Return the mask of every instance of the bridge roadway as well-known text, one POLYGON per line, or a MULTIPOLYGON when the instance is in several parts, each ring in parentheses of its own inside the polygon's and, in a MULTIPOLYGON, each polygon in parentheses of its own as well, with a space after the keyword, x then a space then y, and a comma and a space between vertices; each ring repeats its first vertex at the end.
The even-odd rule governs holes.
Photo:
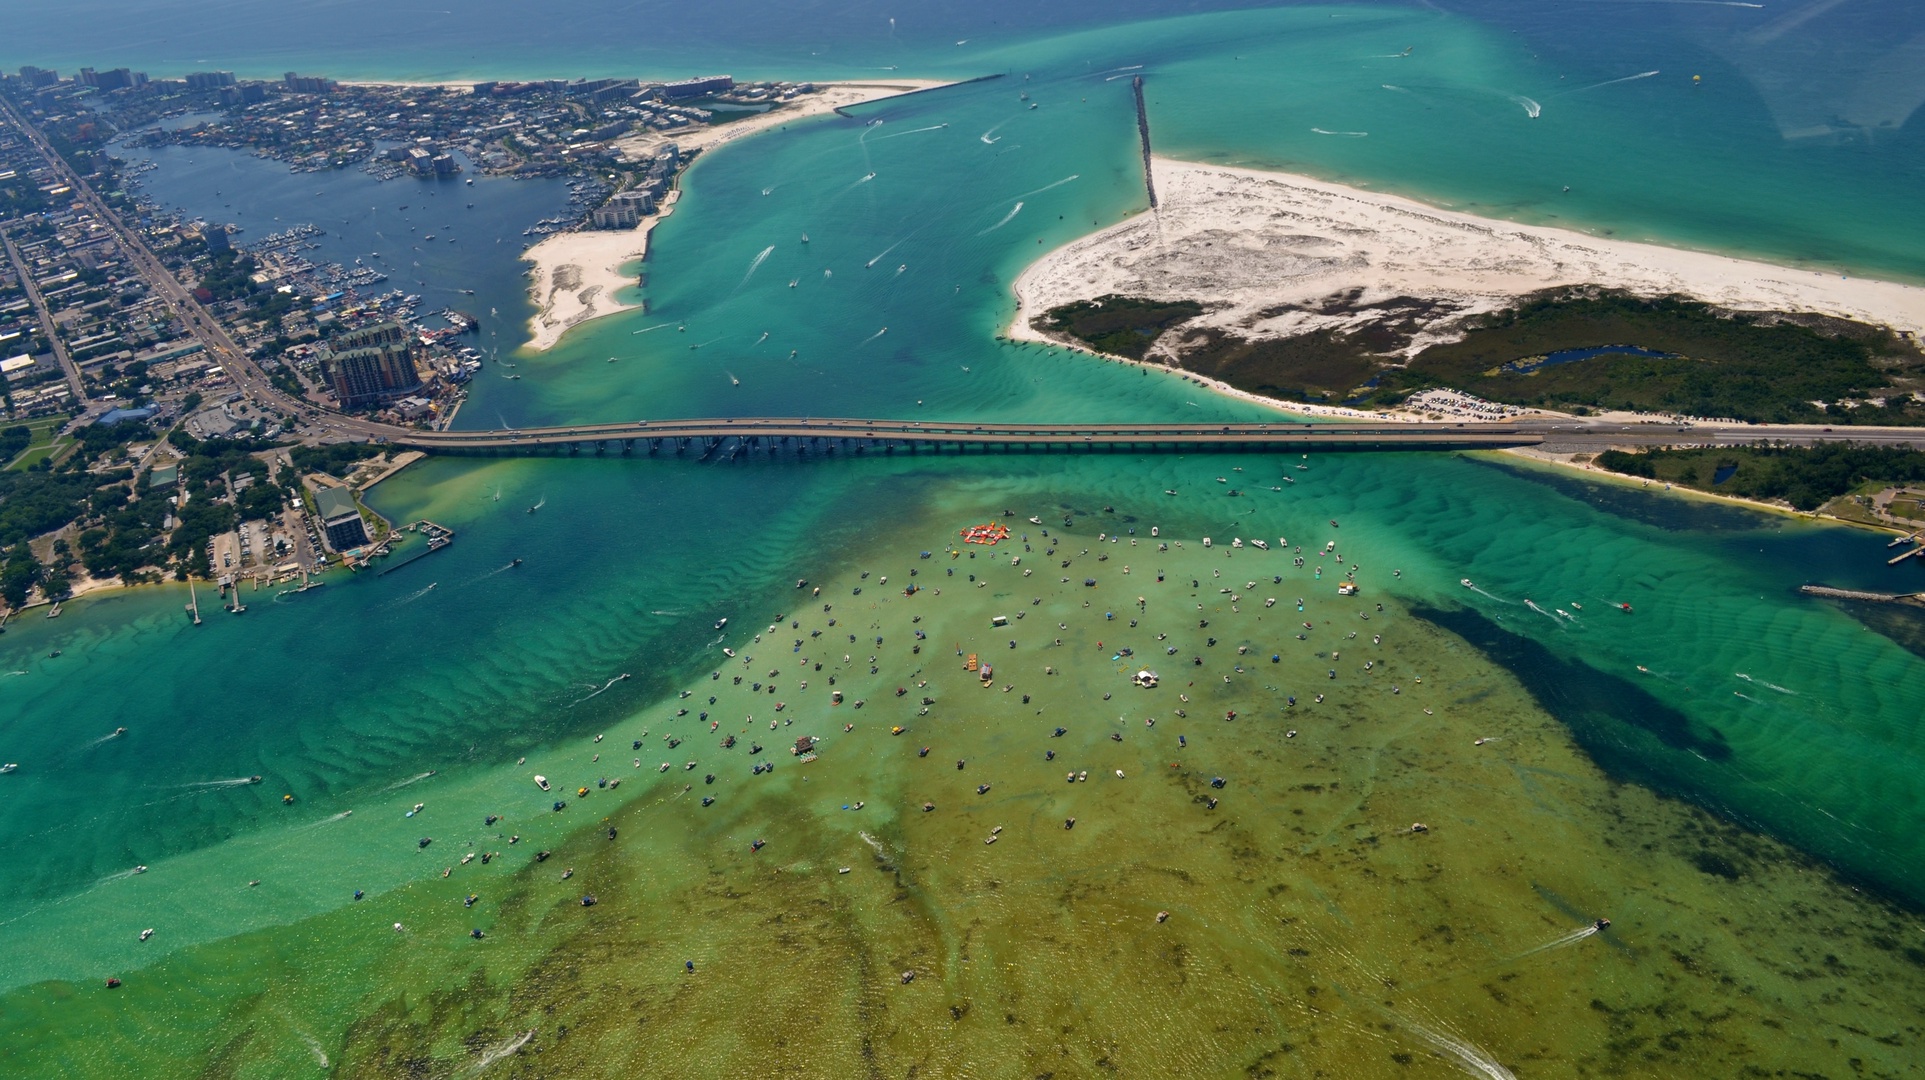
POLYGON ((849 440, 861 445, 946 447, 999 446, 1014 450, 1125 448, 1137 450, 1196 447, 1285 449, 1316 446, 1356 449, 1454 449, 1526 446, 1541 443, 1544 436, 1507 425, 1436 423, 1425 424, 1287 423, 1241 424, 965 424, 829 418, 737 418, 649 421, 539 428, 395 433, 392 442, 427 451, 533 452, 545 448, 616 444, 627 450, 636 441, 670 440, 676 449, 691 444, 706 450, 728 439, 751 443, 775 440, 849 440))
POLYGON ((825 449, 837 440, 889 448, 996 446, 1024 452, 1103 448, 1137 450, 1204 448, 1286 449, 1316 447, 1357 450, 1454 450, 1536 446, 1548 451, 1595 453, 1606 449, 1666 446, 1736 446, 1765 442, 1805 446, 1834 442, 1925 448, 1925 428, 1693 423, 1623 423, 1540 417, 1503 424, 1438 421, 1409 423, 1105 424, 970 424, 834 418, 728 418, 643 421, 534 428, 430 432, 376 425, 359 435, 433 452, 531 453, 584 446, 632 451, 640 439, 648 450, 697 448, 705 453, 733 439, 740 445, 818 445, 825 449))

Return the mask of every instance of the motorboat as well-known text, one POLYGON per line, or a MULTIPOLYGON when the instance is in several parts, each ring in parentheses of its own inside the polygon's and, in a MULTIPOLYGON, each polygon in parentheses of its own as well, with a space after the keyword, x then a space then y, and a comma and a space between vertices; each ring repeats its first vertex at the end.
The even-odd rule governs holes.
POLYGON ((550 790, 549 782, 545 776, 538 774, 533 777, 535 783, 539 789, 545 792, 550 790))
POLYGON ((1042 523, 1040 517, 1032 516, 1027 519, 1031 523, 1040 526, 1042 523))
POLYGON ((0 774, 5 774, 15 772, 19 767, 17 763, 6 763, 0 766, 0 774))
POLYGON ((1460 586, 1467 588, 1475 588, 1474 584, 1469 578, 1460 579, 1460 586))

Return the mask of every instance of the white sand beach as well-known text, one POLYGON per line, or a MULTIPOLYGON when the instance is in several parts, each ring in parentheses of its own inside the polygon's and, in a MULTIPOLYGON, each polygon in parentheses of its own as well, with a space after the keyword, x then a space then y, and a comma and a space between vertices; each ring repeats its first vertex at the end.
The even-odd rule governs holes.
POLYGON ((1024 271, 1014 286, 1021 305, 1009 334, 1021 340, 1043 340, 1030 322, 1053 306, 1115 294, 1159 300, 1194 299, 1210 310, 1191 324, 1221 328, 1255 340, 1347 326, 1371 316, 1345 310, 1322 313, 1320 301, 1354 289, 1362 292, 1345 309, 1400 297, 1443 301, 1457 312, 1414 337, 1404 355, 1451 336, 1462 317, 1501 308, 1520 295, 1557 286, 1592 284, 1648 295, 1680 294, 1732 309, 1816 313, 1881 325, 1916 335, 1925 330, 1925 288, 1598 237, 1570 230, 1505 222, 1448 211, 1407 199, 1290 174, 1213 166, 1156 158, 1153 173, 1161 207, 1054 250, 1024 271))
MULTIPOLYGON (((580 230, 549 235, 520 256, 532 264, 530 294, 538 310, 530 320, 528 348, 538 351, 548 350, 570 329, 592 319, 632 309, 640 305, 616 298, 620 290, 638 283, 632 266, 646 254, 649 234, 661 220, 672 213, 678 192, 671 191, 659 211, 631 230, 580 230)), ((880 82, 818 84, 819 90, 775 109, 744 119, 678 132, 652 132, 618 139, 617 149, 631 159, 651 157, 668 143, 676 143, 683 154, 708 150, 755 133, 850 106, 947 84, 940 81, 905 79, 880 82)))
POLYGON ((541 352, 551 347, 571 328, 590 319, 636 308, 637 304, 618 300, 617 292, 638 282, 633 273, 624 273, 646 254, 648 236, 655 225, 672 211, 676 192, 671 192, 662 209, 631 230, 584 230, 552 234, 522 253, 522 259, 534 264, 529 292, 538 310, 530 319, 528 348, 541 352))
POLYGON ((818 82, 814 93, 800 96, 771 110, 753 116, 681 131, 651 131, 627 135, 615 141, 616 148, 630 158, 651 157, 661 145, 674 142, 685 152, 707 150, 744 137, 798 120, 819 116, 837 109, 949 84, 943 80, 890 79, 870 82, 818 82))

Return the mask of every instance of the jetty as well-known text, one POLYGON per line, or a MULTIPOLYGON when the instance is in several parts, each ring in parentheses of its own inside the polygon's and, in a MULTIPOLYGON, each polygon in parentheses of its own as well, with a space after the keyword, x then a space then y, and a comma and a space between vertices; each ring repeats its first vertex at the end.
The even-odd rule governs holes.
POLYGON ((1832 599, 1840 599, 1879 603, 1894 603, 1925 604, 1925 594, 1889 594, 1855 590, 1846 590, 1814 585, 1803 585, 1800 591, 1805 594, 1832 599))
POLYGON ((1888 565, 1895 565, 1907 559, 1918 556, 1925 553, 1925 545, 1920 546, 1905 552, 1888 560, 1888 565))
POLYGON ((1158 208, 1158 201, 1153 182, 1152 151, 1149 127, 1143 89, 1143 77, 1137 74, 1132 80, 1133 93, 1144 168, 1144 180, 1148 197, 1149 208, 1153 211, 1158 208))

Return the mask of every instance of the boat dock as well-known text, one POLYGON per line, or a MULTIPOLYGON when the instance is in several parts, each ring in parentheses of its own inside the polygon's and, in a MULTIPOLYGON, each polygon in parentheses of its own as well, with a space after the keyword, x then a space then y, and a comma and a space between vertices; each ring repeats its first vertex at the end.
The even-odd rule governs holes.
POLYGON ((376 574, 381 576, 407 565, 447 546, 454 539, 455 531, 425 519, 405 525, 406 532, 419 533, 427 538, 426 546, 412 551, 408 554, 384 566, 376 574))
POLYGON ((1905 560, 1925 553, 1925 545, 1920 546, 1905 552, 1888 560, 1888 565, 1896 565, 1905 560))

